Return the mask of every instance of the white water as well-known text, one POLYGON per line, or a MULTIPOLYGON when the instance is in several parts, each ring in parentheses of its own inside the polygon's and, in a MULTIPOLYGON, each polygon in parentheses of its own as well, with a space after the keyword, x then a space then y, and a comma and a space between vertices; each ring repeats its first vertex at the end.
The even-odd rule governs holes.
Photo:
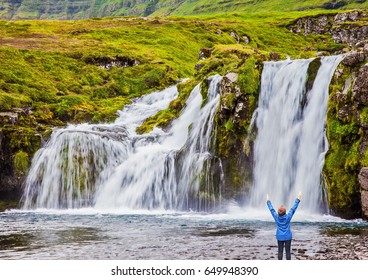
POLYGON ((23 199, 25 209, 40 208, 76 208, 92 206, 98 209, 117 209, 121 208, 140 209, 186 209, 190 207, 203 208, 203 199, 195 199, 199 190, 199 176, 207 159, 211 157, 209 151, 213 120, 219 100, 218 86, 221 78, 219 75, 212 77, 206 104, 201 108, 202 100, 199 85, 194 88, 180 117, 172 123, 172 127, 166 132, 155 127, 152 132, 138 136, 135 130, 146 118, 167 107, 178 94, 176 87, 171 87, 161 92, 155 92, 139 99, 119 112, 119 117, 114 124, 98 125, 85 124, 76 126, 71 125, 66 128, 55 131, 46 146, 38 151, 33 160, 27 180, 23 199), (195 206, 188 204, 193 198, 197 201, 195 206))
POLYGON ((305 88, 308 67, 311 60, 302 60, 275 62, 269 62, 265 63, 262 75, 261 88, 259 99, 259 106, 255 113, 256 125, 258 130, 254 150, 254 181, 250 201, 250 206, 258 208, 264 208, 267 193, 275 206, 283 204, 290 208, 298 192, 302 192, 302 202, 299 206, 303 211, 311 213, 321 213, 323 202, 322 190, 320 186, 321 182, 321 172, 324 162, 324 156, 328 149, 328 145, 325 133, 325 124, 328 94, 328 89, 334 70, 343 57, 339 56, 322 57, 320 67, 311 90, 306 93, 305 88), (304 94, 307 94, 307 104, 303 107, 302 102, 304 94))

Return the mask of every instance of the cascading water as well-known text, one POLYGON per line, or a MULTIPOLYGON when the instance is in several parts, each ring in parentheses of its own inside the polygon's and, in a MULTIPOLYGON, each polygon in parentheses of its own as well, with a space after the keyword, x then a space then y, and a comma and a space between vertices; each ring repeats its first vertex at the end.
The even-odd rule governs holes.
POLYGON ((275 205, 283 204, 290 205, 300 190, 303 195, 303 202, 300 206, 304 211, 312 213, 320 213, 323 198, 321 187, 321 173, 324 162, 324 156, 328 148, 328 144, 325 134, 325 124, 329 85, 334 71, 343 57, 339 56, 321 57, 321 64, 311 89, 307 93, 306 84, 308 76, 307 72, 312 59, 276 62, 265 62, 261 83, 261 90, 259 98, 259 106, 255 112, 255 118, 257 130, 257 136, 254 148, 254 180, 250 200, 251 207, 264 207, 267 192, 275 205))
POLYGON ((199 196, 201 176, 207 171, 203 168, 207 160, 212 159, 209 149, 211 143, 213 119, 219 102, 219 84, 222 78, 218 75, 212 77, 206 102, 203 106, 199 85, 194 88, 180 117, 172 123, 171 128, 166 132, 156 127, 152 132, 139 136, 135 130, 146 118, 167 107, 178 94, 176 87, 171 87, 161 92, 155 92, 138 99, 132 104, 126 106, 114 124, 69 126, 54 132, 46 146, 36 153, 27 179, 23 199, 25 208, 77 208, 91 206, 101 209, 131 208, 136 209, 186 209, 190 207, 203 208, 203 200, 199 196), (193 204, 193 199, 198 202, 193 204))

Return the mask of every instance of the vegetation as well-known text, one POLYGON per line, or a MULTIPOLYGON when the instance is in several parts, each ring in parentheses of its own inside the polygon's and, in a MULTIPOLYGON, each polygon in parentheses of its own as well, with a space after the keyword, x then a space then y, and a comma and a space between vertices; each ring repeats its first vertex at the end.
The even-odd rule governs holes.
MULTIPOLYGON (((223 73, 228 70, 238 68, 237 72, 245 72, 249 61, 242 65, 244 59, 258 49, 262 50, 265 54, 272 51, 280 53, 283 58, 289 55, 295 58, 305 56, 304 48, 318 46, 312 54, 319 50, 328 50, 332 43, 330 38, 321 36, 307 37, 290 33, 285 27, 285 23, 294 20, 298 15, 287 14, 283 16, 264 15, 261 25, 258 18, 236 15, 233 19, 223 16, 207 19, 170 18, 155 20, 125 18, 93 19, 74 22, 56 21, 20 21, 14 22, 0 21, 0 36, 1 40, 0 55, 4 67, 0 67, 0 111, 7 111, 15 107, 31 107, 38 122, 60 124, 58 121, 67 122, 101 122, 110 121, 116 117, 115 112, 136 97, 156 89, 161 89, 183 78, 192 77, 195 73, 194 66, 198 60, 198 53, 201 48, 214 48, 214 55, 204 62, 204 67, 195 74, 198 82, 205 76, 213 72, 223 73), (236 40, 231 33, 250 38, 249 44, 236 40)), ((255 87, 252 83, 243 79, 241 83, 243 87, 255 87)))
MULTIPOLYGON (((362 109, 354 107, 351 88, 351 84, 345 82, 354 73, 358 72, 360 64, 353 67, 341 66, 339 68, 341 75, 335 75, 330 86, 330 99, 328 104, 327 121, 327 135, 330 147, 326 156, 324 171, 325 177, 328 187, 328 199, 333 211, 348 218, 356 216, 361 211, 360 200, 360 192, 358 180, 358 175, 362 166, 367 166, 367 152, 363 156, 359 154, 359 149, 363 131, 360 128, 356 115, 362 109), (352 111, 345 117, 339 116, 339 111, 347 104, 352 111), (341 85, 346 85, 342 88, 341 89, 341 85), (343 91, 344 97, 341 96, 343 91)), ((364 119, 367 109, 363 108, 361 113, 364 119)))
POLYGON ((72 1, 60 0, 19 0, 15 1, 0 1, 0 18, 9 19, 81 19, 97 17, 116 16, 164 16, 173 15, 177 16, 190 15, 209 15, 235 12, 256 13, 260 11, 267 12, 293 11, 328 10, 360 8, 367 8, 368 4, 366 0, 319 0, 297 1, 271 0, 256 1, 250 0, 198 0, 194 1, 184 0, 123 0, 119 1, 115 0, 99 0, 95 1, 87 0, 72 1))

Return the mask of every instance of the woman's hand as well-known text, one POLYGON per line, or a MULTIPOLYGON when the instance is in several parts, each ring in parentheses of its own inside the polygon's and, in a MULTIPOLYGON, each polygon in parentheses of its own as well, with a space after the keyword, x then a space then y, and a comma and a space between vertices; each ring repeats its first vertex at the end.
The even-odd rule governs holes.
POLYGON ((266 197, 266 201, 269 201, 269 195, 267 193, 266 197))
POLYGON ((299 192, 297 196, 297 197, 300 201, 301 197, 301 192, 299 192))

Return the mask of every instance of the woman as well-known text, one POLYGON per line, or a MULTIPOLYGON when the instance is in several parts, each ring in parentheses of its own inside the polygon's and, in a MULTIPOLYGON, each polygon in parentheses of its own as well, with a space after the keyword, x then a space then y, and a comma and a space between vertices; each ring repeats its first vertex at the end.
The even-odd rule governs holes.
POLYGON ((278 242, 278 259, 282 261, 284 246, 286 253, 286 259, 289 260, 291 259, 291 246, 292 234, 290 228, 290 223, 293 216, 300 202, 301 194, 300 191, 293 206, 286 215, 286 209, 284 205, 281 205, 278 209, 277 214, 274 209, 267 193, 267 204, 270 211, 277 225, 276 238, 278 242))

